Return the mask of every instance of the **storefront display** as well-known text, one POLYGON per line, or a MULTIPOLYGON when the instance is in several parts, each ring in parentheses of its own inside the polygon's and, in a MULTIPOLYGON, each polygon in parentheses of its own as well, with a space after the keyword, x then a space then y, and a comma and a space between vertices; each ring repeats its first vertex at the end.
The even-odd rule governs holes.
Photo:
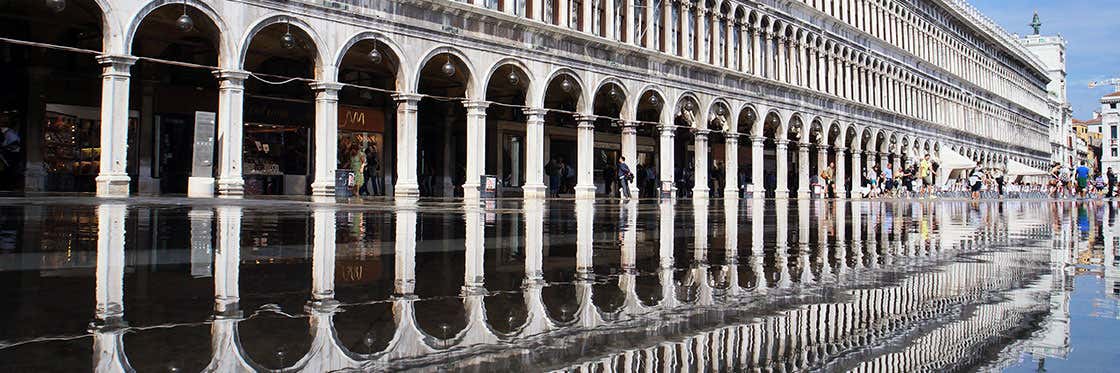
POLYGON ((338 169, 351 171, 354 175, 353 182, 349 185, 352 195, 372 195, 379 196, 385 194, 384 181, 384 132, 385 114, 379 109, 364 108, 341 105, 339 109, 339 116, 338 169))
POLYGON ((285 186, 285 179, 290 180, 295 177, 306 177, 308 170, 309 129, 304 127, 271 125, 254 123, 247 123, 245 128, 243 164, 244 163, 245 194, 254 195, 265 195, 295 194, 290 191, 292 185, 285 186))
POLYGON ((100 149, 99 145, 100 129, 98 121, 85 119, 72 115, 50 111, 45 113, 42 148, 44 165, 47 172, 47 190, 56 191, 93 191, 95 187, 94 180, 99 171, 100 149))

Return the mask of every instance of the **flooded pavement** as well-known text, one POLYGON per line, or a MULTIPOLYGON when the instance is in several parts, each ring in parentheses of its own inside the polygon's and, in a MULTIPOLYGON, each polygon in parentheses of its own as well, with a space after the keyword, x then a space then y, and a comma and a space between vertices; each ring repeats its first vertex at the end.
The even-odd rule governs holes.
POLYGON ((0 320, 0 371, 309 371, 367 370, 572 371, 796 371, 1111 370, 1120 357, 1113 349, 1120 318, 1115 205, 1100 202, 903 200, 830 202, 787 200, 694 201, 620 203, 498 201, 480 207, 447 200, 321 204, 287 200, 204 200, 140 198, 114 201, 80 197, 10 198, 0 198, 0 294, 5 301, 0 320))

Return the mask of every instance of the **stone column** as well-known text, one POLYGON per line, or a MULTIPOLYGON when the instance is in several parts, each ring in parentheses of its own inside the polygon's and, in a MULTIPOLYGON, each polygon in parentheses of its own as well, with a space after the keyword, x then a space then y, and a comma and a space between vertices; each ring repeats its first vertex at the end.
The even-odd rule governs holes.
POLYGON ((534 200, 525 202, 523 209, 524 213, 526 246, 525 255, 525 277, 523 282, 526 286, 533 285, 544 285, 543 266, 544 244, 545 240, 544 235, 544 224, 545 202, 541 200, 534 200))
POLYGON ((526 15, 531 19, 539 21, 546 23, 550 23, 551 20, 544 20, 543 17, 544 13, 543 9, 543 5, 544 1, 540 0, 529 0, 528 4, 530 8, 529 14, 526 15))
POLYGON ((845 198, 847 195, 845 191, 846 153, 846 149, 842 147, 836 147, 835 161, 836 167, 834 178, 835 179, 834 184, 836 189, 835 193, 837 198, 845 198))
POLYGON ((708 10, 704 7, 702 3, 699 3, 695 9, 694 16, 696 28, 694 44, 695 44, 695 51, 697 56, 696 60, 703 63, 709 62, 708 46, 704 39, 708 28, 705 20, 708 10))
POLYGON ((24 192, 41 192, 46 190, 47 176, 47 170, 43 160, 42 144, 44 140, 43 129, 45 121, 45 91, 50 82, 51 69, 44 64, 38 62, 46 59, 44 54, 39 54, 40 58, 31 57, 32 65, 27 67, 28 83, 25 98, 27 111, 25 117, 25 125, 21 134, 25 159, 24 180, 24 192))
POLYGON ((99 55, 96 61, 103 67, 100 117, 100 169, 96 181, 97 197, 128 197, 130 178, 127 173, 127 159, 129 112, 130 68, 137 61, 136 57, 120 55, 99 55))
POLYGON ((314 82, 310 88, 316 92, 315 104, 314 155, 314 167, 315 171, 314 180, 311 186, 313 196, 326 197, 335 196, 335 185, 334 174, 337 167, 337 146, 338 94, 343 86, 337 82, 314 82))
POLYGON ((776 181, 775 198, 789 198, 788 177, 788 140, 776 140, 776 152, 775 150, 777 168, 776 173, 776 181))
POLYGON ((798 183, 797 198, 802 199, 807 199, 810 195, 810 190, 809 181, 810 177, 809 150, 809 142, 798 143, 798 183))
POLYGON ((243 116, 244 82, 248 77, 248 73, 243 71, 227 70, 222 70, 214 73, 219 81, 219 98, 217 118, 217 129, 218 173, 217 188, 219 196, 240 196, 243 192, 244 180, 242 174, 243 170, 241 166, 243 151, 243 116))
POLYGON ((480 177, 485 174, 486 156, 486 135, 485 131, 486 121, 486 109, 490 103, 483 101, 467 101, 463 103, 467 110, 467 126, 466 131, 467 143, 466 166, 466 178, 463 185, 465 199, 479 199, 480 187, 480 177))
POLYGON ((708 181, 709 181, 708 172, 708 166, 709 146, 708 142, 709 130, 703 129, 696 129, 694 132, 694 176, 693 199, 700 199, 708 198, 709 194, 708 181))
POLYGON ((394 187, 394 196, 399 197, 419 197, 419 188, 417 176, 418 138, 418 129, 417 116, 418 106, 421 96, 417 94, 400 93, 393 96, 397 104, 396 126, 397 138, 397 152, 396 183, 394 187))
POLYGON ((738 163, 739 133, 727 133, 725 141, 725 175, 724 198, 737 198, 739 194, 738 175, 738 163))
POLYGON ((556 25, 565 28, 570 28, 569 22, 571 10, 569 0, 555 0, 557 5, 556 11, 553 13, 556 18, 556 25))
POLYGON ((761 41, 760 32, 757 25, 751 26, 750 35, 752 40, 751 47, 751 73, 756 76, 762 76, 760 55, 761 51, 761 41))
POLYGON ((239 302, 239 271, 240 261, 242 208, 238 206, 219 206, 217 210, 217 233, 216 248, 214 252, 214 274, 215 314, 227 316, 235 316, 240 313, 239 302))
POLYGON ((578 123, 577 130, 577 184, 575 187, 575 197, 578 199, 594 199, 596 190, 593 178, 594 166, 593 162, 594 142, 594 119, 590 116, 581 116, 576 118, 578 123))
POLYGON ((745 73, 750 71, 750 67, 748 65, 749 61, 748 59, 750 54, 747 49, 747 43, 749 35, 747 31, 747 23, 739 23, 737 33, 739 37, 739 42, 737 59, 738 61, 737 70, 745 73))
POLYGON ((765 166, 763 143, 766 137, 760 136, 751 136, 752 148, 752 156, 751 163, 752 173, 751 184, 753 187, 753 198, 763 198, 765 194, 765 186, 763 180, 764 164, 765 166))
POLYGON ((862 152, 858 150, 854 150, 851 152, 852 158, 852 163, 853 167, 851 185, 851 199, 859 199, 860 195, 857 191, 862 184, 863 177, 861 156, 862 152))
POLYGON ((546 194, 546 187, 544 183, 544 175, 543 168, 546 161, 544 155, 544 119, 546 110, 542 109, 528 109, 523 112, 527 116, 526 133, 526 182, 523 188, 524 197, 527 199, 536 198, 544 198, 546 194))
POLYGON ((616 0, 604 0, 603 24, 602 33, 603 37, 612 40, 618 40, 622 36, 615 33, 616 26, 615 25, 615 12, 619 10, 614 6, 613 6, 616 0))
POLYGON ((775 38, 778 41, 777 46, 777 60, 776 64, 777 76, 775 80, 786 83, 789 83, 788 75, 789 55, 788 51, 789 45, 789 41, 783 34, 775 38))
MULTIPOLYGON (((625 122, 621 124, 622 128, 621 145, 621 153, 631 171, 636 177, 637 167, 637 124, 633 122, 625 122)), ((629 182, 629 188, 632 196, 638 196, 639 190, 636 182, 629 182)))
MULTIPOLYGON (((659 150, 659 179, 663 182, 668 181, 670 184, 675 185, 675 163, 674 147, 675 127, 670 124, 663 124, 659 126, 660 139, 659 150)), ((658 191, 662 187, 658 184, 658 191)))
MULTIPOLYGON (((654 5, 652 0, 646 0, 644 11, 645 25, 644 27, 645 47, 656 50, 658 48, 656 39, 654 39, 654 21, 653 23, 654 14, 653 10, 655 5, 654 5)), ((664 2, 668 1, 662 0, 664 2)))

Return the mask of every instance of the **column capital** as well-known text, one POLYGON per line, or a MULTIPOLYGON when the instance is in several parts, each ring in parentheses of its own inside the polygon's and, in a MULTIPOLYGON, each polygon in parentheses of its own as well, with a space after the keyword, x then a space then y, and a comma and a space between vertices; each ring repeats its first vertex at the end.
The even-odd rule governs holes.
POLYGON ((528 108, 522 110, 523 114, 529 117, 537 116, 541 116, 542 117, 547 114, 548 110, 547 109, 539 108, 528 108))
POLYGON ((242 84, 248 78, 250 74, 246 71, 240 70, 233 70, 226 69, 222 70, 213 71, 213 75, 220 81, 224 82, 228 82, 236 84, 242 84))
POLYGON ((659 131, 659 132, 666 133, 673 135, 675 132, 676 126, 672 124, 659 124, 657 127, 659 131))
POLYGON ((96 60, 99 65, 108 66, 110 65, 124 67, 129 67, 135 64, 139 57, 128 55, 114 55, 104 54, 96 56, 96 60))
POLYGON ((741 134, 736 132, 728 132, 724 134, 724 135, 727 140, 733 140, 737 141, 741 134))
POLYGON ((393 95, 393 99, 398 103, 402 103, 414 106, 421 100, 423 96, 419 94, 411 93, 398 93, 393 95))
POLYGON ((779 139, 774 141, 777 147, 783 148, 788 147, 789 141, 784 139, 779 139))
POLYGON ((586 114, 575 115, 575 119, 578 123, 576 128, 594 128, 595 116, 586 114))
POLYGON ((309 86, 313 91, 329 93, 336 93, 342 89, 343 84, 336 82, 320 81, 310 82, 309 86))
POLYGON ((835 147, 835 151, 836 151, 839 153, 843 153, 847 152, 848 148, 841 146, 837 147, 835 147))
POLYGON ((476 100, 467 100, 463 101, 463 106, 467 109, 468 113, 473 112, 480 112, 478 111, 484 112, 489 107, 490 103, 486 101, 476 100))
POLYGON ((766 138, 763 136, 749 136, 751 142, 755 144, 760 145, 764 142, 766 138))
POLYGON ((708 136, 712 131, 707 129, 699 128, 693 129, 694 136, 700 137, 707 138, 708 136))

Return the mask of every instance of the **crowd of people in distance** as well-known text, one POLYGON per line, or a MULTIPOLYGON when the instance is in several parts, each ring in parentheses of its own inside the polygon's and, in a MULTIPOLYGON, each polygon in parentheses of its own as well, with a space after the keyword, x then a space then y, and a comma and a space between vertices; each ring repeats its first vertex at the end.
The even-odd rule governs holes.
MULTIPOLYGON (((1040 198, 1044 197, 1059 198, 1112 198, 1116 192, 1117 176, 1114 170, 1109 166, 1105 172, 1095 172, 1082 161, 1077 167, 1065 167, 1055 162, 1050 170, 1048 183, 1019 177, 1008 180, 1004 170, 997 168, 966 170, 939 184, 937 180, 941 171, 938 163, 927 154, 918 161, 909 163, 896 171, 889 162, 882 167, 875 165, 868 167, 862 176, 863 183, 852 194, 864 198, 914 198, 967 197, 972 199, 989 198, 1040 198)), ((822 169, 814 186, 829 198, 836 198, 835 163, 830 163, 826 168, 822 169)))

